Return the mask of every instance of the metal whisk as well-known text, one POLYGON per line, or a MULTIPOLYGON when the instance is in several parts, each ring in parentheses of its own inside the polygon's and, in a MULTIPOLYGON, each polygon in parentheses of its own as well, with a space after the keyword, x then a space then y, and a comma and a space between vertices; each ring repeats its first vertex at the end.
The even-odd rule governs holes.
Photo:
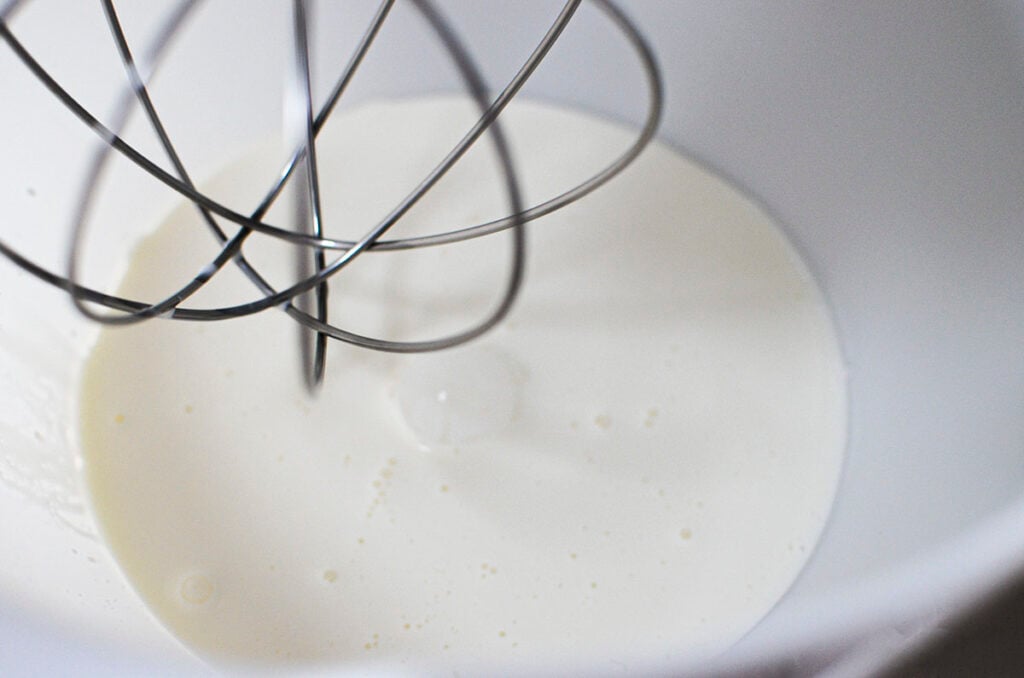
POLYGON ((9 0, 0 7, 0 37, 43 86, 101 139, 87 174, 75 215, 66 269, 62 276, 34 262, 0 239, 0 252, 23 270, 67 292, 79 311, 95 321, 120 326, 156 318, 203 321, 237 318, 278 306, 316 336, 308 372, 311 385, 323 380, 328 337, 375 350, 404 353, 432 351, 452 347, 474 339, 498 324, 508 313, 522 285, 526 247, 525 224, 577 201, 602 185, 628 166, 654 137, 661 115, 663 100, 659 71, 651 48, 634 24, 611 0, 591 0, 619 30, 635 51, 645 74, 649 100, 645 120, 632 145, 604 169, 573 188, 533 207, 524 205, 510 154, 498 117, 539 66, 572 19, 582 0, 568 0, 515 76, 494 97, 460 38, 430 0, 409 0, 445 48, 481 116, 454 147, 402 201, 357 241, 327 238, 322 220, 316 138, 353 78, 393 8, 395 0, 383 0, 321 108, 315 111, 310 80, 309 11, 307 0, 293 0, 295 88, 303 110, 304 136, 257 207, 246 216, 198 191, 177 152, 150 97, 147 83, 159 66, 169 44, 199 4, 199 0, 182 0, 162 25, 141 59, 135 58, 112 0, 100 1, 128 79, 110 124, 104 124, 80 103, 34 58, 13 33, 8 22, 28 0, 9 0), (512 256, 501 300, 481 321, 459 332, 424 341, 398 341, 360 335, 331 324, 327 310, 328 280, 364 253, 414 249, 448 244, 508 230, 512 239, 512 256), (220 245, 219 253, 189 281, 160 302, 148 303, 101 292, 78 282, 79 253, 85 239, 87 218, 96 195, 100 174, 115 151, 192 203, 220 245), (459 160, 482 135, 490 134, 500 166, 509 213, 501 218, 430 235, 388 240, 384 236, 459 160), (241 252, 242 245, 254 232, 303 246, 313 257, 312 273, 282 290, 271 286, 241 252), (232 260, 263 296, 243 304, 213 308, 195 308, 182 305, 232 260), (295 173, 303 172, 309 221, 305 230, 282 228, 263 220, 295 173), (175 172, 167 172, 121 137, 133 106, 140 105, 175 172), (302 310, 298 300, 309 293, 315 298, 315 313, 302 310), (214 217, 238 226, 233 233, 226 232, 214 217), (331 262, 327 257, 328 251, 339 253, 331 262), (117 312, 102 313, 97 305, 117 312))

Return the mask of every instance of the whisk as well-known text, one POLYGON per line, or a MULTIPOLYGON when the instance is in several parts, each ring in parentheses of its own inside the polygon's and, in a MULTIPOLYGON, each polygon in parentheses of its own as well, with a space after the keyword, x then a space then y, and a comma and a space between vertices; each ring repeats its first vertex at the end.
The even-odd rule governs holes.
POLYGON ((41 266, 0 239, 0 253, 24 271, 67 292, 75 307, 88 318, 108 325, 125 325, 157 318, 198 321, 213 321, 241 317, 278 307, 316 336, 306 373, 312 386, 320 383, 324 376, 328 338, 379 351, 411 353, 441 350, 473 340, 498 324, 509 312, 523 284, 526 249, 525 224, 567 206, 602 186, 629 165, 654 137, 662 114, 663 92, 655 54, 639 30, 611 0, 589 0, 616 26, 635 52, 645 75, 648 97, 646 115, 633 143, 605 168, 574 187, 542 203, 526 207, 499 116, 535 72, 572 19, 583 0, 568 0, 515 74, 493 98, 473 58, 449 22, 431 0, 408 0, 443 45, 479 112, 479 118, 435 167, 388 214, 357 240, 333 239, 324 234, 316 138, 355 76, 395 4, 395 0, 382 1, 322 106, 314 111, 309 45, 310 9, 308 0, 292 0, 295 81, 290 84, 302 111, 302 139, 282 167, 277 179, 254 210, 245 215, 209 197, 196 187, 173 144, 146 87, 175 37, 201 0, 182 0, 168 15, 139 60, 131 48, 112 0, 100 1, 127 77, 110 124, 104 124, 75 98, 34 58, 12 31, 9 21, 28 0, 9 0, 0 7, 0 37, 33 75, 67 110, 96 133, 101 140, 89 166, 73 218, 66 270, 61 274, 41 266), (388 252, 446 245, 499 232, 508 231, 512 239, 511 258, 501 298, 485 317, 464 330, 429 340, 399 341, 361 335, 332 324, 328 316, 328 280, 366 252, 388 252), (79 254, 86 237, 86 225, 104 168, 115 151, 192 203, 221 247, 216 256, 187 282, 159 302, 150 303, 106 293, 79 283, 79 254), (507 202, 507 216, 429 235, 390 239, 383 236, 487 133, 493 141, 507 202), (272 286, 242 253, 242 245, 255 233, 302 246, 314 262, 310 275, 281 290, 272 286), (195 308, 183 304, 232 261, 262 295, 247 303, 211 308, 195 308), (264 219, 289 182, 296 174, 303 173, 308 223, 293 229, 267 223, 264 219), (121 137, 134 106, 141 108, 174 171, 168 172, 121 137), (306 312, 299 301, 311 294, 315 301, 314 313, 306 312), (217 218, 237 226, 233 233, 224 230, 217 218), (339 253, 329 262, 327 252, 339 253))

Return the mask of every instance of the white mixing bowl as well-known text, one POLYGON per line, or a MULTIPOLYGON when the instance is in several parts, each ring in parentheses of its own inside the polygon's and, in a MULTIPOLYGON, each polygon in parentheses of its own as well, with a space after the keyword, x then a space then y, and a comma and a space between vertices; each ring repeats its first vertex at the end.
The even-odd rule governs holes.
MULTIPOLYGON (((719 661, 728 670, 774 663, 808 673, 828 664, 861 673, 926 637, 928 629, 980 600, 1024 567, 1024 166, 1024 2, 925 0, 859 2, 689 0, 623 3, 656 47, 668 87, 662 137, 737 183, 778 219, 809 263, 833 309, 849 368, 850 432, 848 455, 835 508, 823 539, 791 592, 750 635, 719 661)), ((0 260, 0 673, 153 673, 203 670, 148 614, 93 533, 76 476, 73 397, 77 369, 97 329, 79 318, 63 295, 0 260)), ((210 0, 177 43, 154 88, 158 107, 181 133, 178 147, 197 177, 281 130, 281 83, 287 58, 288 4, 210 0)), ((48 95, 7 48, 0 44, 0 123, 4 148, 0 171, 0 237, 55 270, 63 270, 69 221, 97 138, 48 95)), ((634 56, 600 13, 585 6, 525 93, 636 122, 643 110, 644 83, 634 56)), ((108 115, 124 77, 100 10, 94 3, 33 0, 11 21, 11 28, 68 89, 101 116, 108 115)), ((416 13, 400 3, 347 100, 458 89, 459 80, 416 13)), ((507 78, 558 10, 559 2, 464 2, 444 3, 495 84, 507 78)), ((179 199, 149 180, 133 180, 131 191, 117 191, 119 163, 98 209, 117 218, 120 254, 179 199)), ((349 37, 318 43, 317 63, 341 64, 376 2, 324 3, 317 13, 323 34, 349 37)), ((121 18, 141 53, 164 3, 123 3, 121 18)), ((132 126, 141 147, 160 157, 142 125, 132 126)), ((325 82, 337 71, 325 66, 317 72, 325 82)))

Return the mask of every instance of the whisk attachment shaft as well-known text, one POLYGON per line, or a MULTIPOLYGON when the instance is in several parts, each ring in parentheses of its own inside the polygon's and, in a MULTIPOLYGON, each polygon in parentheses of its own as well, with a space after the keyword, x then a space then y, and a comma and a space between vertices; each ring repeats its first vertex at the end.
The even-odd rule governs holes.
POLYGON ((382 1, 322 107, 314 114, 309 58, 307 1, 293 0, 293 24, 298 91, 303 109, 304 134, 263 199, 249 215, 241 214, 204 194, 194 185, 149 95, 147 84, 157 70, 170 44, 200 1, 184 0, 169 15, 144 53, 148 71, 144 74, 130 48, 112 0, 103 0, 102 6, 129 83, 118 103, 112 126, 105 126, 42 67, 11 31, 8 21, 27 0, 10 0, 0 7, 0 37, 17 57, 68 110, 97 133, 101 142, 86 177, 74 220, 66 274, 62 276, 36 264, 0 239, 0 253, 26 272, 68 292, 75 306, 86 316, 105 324, 130 324, 158 317, 182 320, 212 321, 249 315, 277 306, 316 336, 308 374, 313 385, 322 381, 328 337, 374 350, 407 353, 441 350, 472 340, 498 324, 510 310, 522 285, 526 250, 525 224, 575 202, 607 182, 634 160, 655 135, 664 103, 660 75, 652 49, 632 22, 609 0, 591 0, 619 29, 638 56, 645 75, 648 92, 648 113, 634 143, 600 172, 562 194, 537 205, 525 207, 499 116, 543 61, 578 9, 582 0, 568 0, 520 69, 492 99, 474 60, 451 25, 430 0, 410 0, 446 50, 481 116, 447 155, 384 218, 356 241, 340 240, 325 236, 316 148, 317 137, 372 46, 396 1, 382 1), (512 255, 501 300, 484 318, 465 330, 430 340, 400 341, 361 335, 330 324, 327 310, 328 280, 364 253, 395 251, 445 245, 508 230, 512 238, 512 255), (190 280, 162 300, 152 304, 103 293, 78 282, 78 253, 85 237, 88 216, 104 167, 115 151, 192 203, 221 247, 216 256, 190 280), (389 239, 383 237, 459 160, 484 133, 492 138, 509 209, 503 218, 423 236, 389 239), (241 246, 255 233, 303 246, 313 253, 313 267, 308 276, 281 290, 275 289, 244 256, 241 246), (192 308, 183 303, 211 280, 231 260, 259 290, 260 298, 240 304, 213 308, 192 308), (301 164, 304 172, 309 224, 292 230, 264 222, 265 217, 301 164), (167 172, 121 137, 135 102, 141 107, 175 173, 167 172), (315 299, 315 315, 300 308, 299 298, 312 292, 315 299), (217 219, 237 225, 233 235, 226 232, 217 219), (116 311, 112 314, 95 311, 97 305, 116 311), (329 262, 326 252, 339 253, 329 262))
MULTIPOLYGON (((314 236, 323 238, 322 212, 316 142, 316 136, 313 125, 313 106, 309 56, 307 9, 305 0, 293 0, 296 65, 298 70, 297 81, 302 94, 304 137, 306 180, 310 229, 314 236)), ((313 349, 308 377, 309 384, 313 389, 322 383, 326 367, 327 334, 317 331, 314 336, 313 349)), ((329 316, 328 303, 328 283, 324 280, 315 287, 316 319, 326 325, 329 316)), ((317 247, 313 249, 314 272, 321 273, 327 265, 323 248, 317 247)))

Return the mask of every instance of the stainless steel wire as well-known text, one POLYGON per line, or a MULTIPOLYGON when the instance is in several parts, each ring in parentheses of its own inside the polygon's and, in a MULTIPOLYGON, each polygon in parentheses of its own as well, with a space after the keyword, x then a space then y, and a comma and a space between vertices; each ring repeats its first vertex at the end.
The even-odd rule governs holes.
POLYGON ((105 125, 79 102, 26 50, 9 26, 10 19, 27 0, 9 0, 0 7, 0 37, 43 86, 101 139, 85 179, 74 217, 65 275, 58 274, 30 260, 0 238, 0 253, 24 271, 67 292, 78 310, 97 322, 120 325, 160 318, 206 322, 239 317, 278 307, 316 336, 307 373, 312 386, 323 380, 328 337, 373 350, 407 353, 441 350, 470 341, 497 325, 510 311, 523 282, 526 247, 525 224, 575 202, 600 187, 629 165, 655 136, 663 108, 663 90, 654 51, 628 17, 611 0, 590 0, 619 30, 635 52, 644 74, 648 93, 647 112, 634 142, 604 169, 573 188, 541 204, 525 207, 499 116, 535 72, 573 18, 582 0, 568 0, 522 66, 493 99, 474 59, 452 27, 431 0, 409 0, 444 47, 481 115, 450 152, 381 220, 356 241, 325 237, 320 198, 321 187, 316 145, 317 137, 357 72, 393 8, 395 0, 382 1, 322 107, 314 114, 310 72, 308 0, 292 0, 296 74, 303 106, 305 131, 302 143, 296 147, 258 206, 246 216, 205 195, 195 186, 170 137, 149 94, 148 86, 175 37, 201 0, 182 0, 167 17, 143 54, 149 70, 142 72, 122 27, 113 0, 100 1, 129 83, 120 96, 111 125, 105 125), (327 310, 328 280, 364 253, 405 250, 449 244, 508 230, 512 238, 511 259, 501 299, 485 317, 465 330, 426 341, 399 341, 361 335, 330 324, 327 310), (192 203, 221 247, 216 256, 188 281, 161 301, 149 303, 105 293, 79 283, 79 254, 87 235, 88 218, 104 169, 115 151, 192 203), (491 137, 502 175, 509 213, 500 219, 417 237, 387 239, 383 237, 462 157, 484 133, 491 137), (244 242, 255 233, 306 247, 313 253, 313 268, 309 275, 280 291, 269 284, 241 252, 244 242), (252 282, 261 296, 246 303, 214 308, 193 308, 182 304, 212 279, 231 260, 252 282), (265 217, 299 167, 304 169, 310 228, 289 229, 264 222, 265 217), (175 173, 169 173, 121 137, 135 104, 142 109, 175 173), (315 316, 300 308, 299 299, 311 292, 315 299, 315 316), (239 228, 230 235, 217 220, 232 223, 239 228), (341 253, 328 263, 326 251, 341 253), (101 313, 94 306, 106 307, 116 313, 101 313))

